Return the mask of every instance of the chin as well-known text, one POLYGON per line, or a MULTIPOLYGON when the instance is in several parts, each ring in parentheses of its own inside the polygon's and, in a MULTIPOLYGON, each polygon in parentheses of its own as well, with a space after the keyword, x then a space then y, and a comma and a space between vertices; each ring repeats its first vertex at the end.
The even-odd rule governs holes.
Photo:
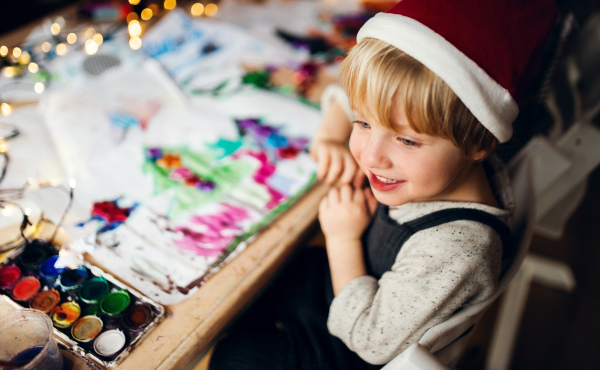
POLYGON ((400 206, 409 202, 410 202, 410 200, 402 199, 398 199, 398 197, 397 196, 393 196, 390 194, 383 194, 371 188, 371 189, 376 200, 380 203, 387 206, 400 206))

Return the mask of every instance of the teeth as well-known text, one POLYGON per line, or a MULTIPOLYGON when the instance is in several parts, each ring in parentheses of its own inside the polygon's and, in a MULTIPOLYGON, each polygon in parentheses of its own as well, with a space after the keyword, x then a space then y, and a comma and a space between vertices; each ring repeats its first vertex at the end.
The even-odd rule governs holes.
POLYGON ((394 180, 378 176, 374 176, 380 181, 386 183, 394 183, 398 182, 398 180, 394 180))

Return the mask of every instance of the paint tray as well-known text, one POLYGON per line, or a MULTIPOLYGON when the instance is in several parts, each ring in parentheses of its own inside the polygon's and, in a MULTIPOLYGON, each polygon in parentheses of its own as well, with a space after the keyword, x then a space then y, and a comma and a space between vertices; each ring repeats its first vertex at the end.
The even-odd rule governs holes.
POLYGON ((165 310, 163 306, 125 285, 109 274, 87 262, 77 267, 68 268, 63 271, 49 271, 43 263, 58 255, 58 251, 47 242, 38 239, 17 248, 0 262, 0 294, 15 307, 35 308, 45 310, 57 303, 48 313, 53 322, 55 337, 59 343, 66 347, 73 353, 102 367, 111 368, 121 363, 128 355, 164 318, 165 310), (28 297, 36 288, 39 281, 39 292, 28 297), (75 318, 78 305, 80 312, 76 321, 75 318))

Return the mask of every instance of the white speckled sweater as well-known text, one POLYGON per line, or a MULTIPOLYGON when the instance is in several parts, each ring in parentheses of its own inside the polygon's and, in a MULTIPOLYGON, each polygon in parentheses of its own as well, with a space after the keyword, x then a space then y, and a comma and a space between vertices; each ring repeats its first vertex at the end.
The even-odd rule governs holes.
MULTIPOLYGON (((331 334, 339 338, 353 351, 366 361, 373 364, 384 364, 390 361, 408 346, 418 341, 428 329, 446 320, 460 307, 466 307, 484 300, 494 294, 499 277, 502 252, 502 243, 498 234, 489 226, 473 221, 460 220, 443 224, 437 227, 419 231, 407 240, 398 254, 391 270, 383 274, 379 281, 369 275, 354 279, 335 297, 331 305, 327 325, 331 334)), ((389 216, 400 224, 417 219, 429 213, 448 208, 473 208, 490 213, 509 225, 514 204, 506 169, 499 159, 491 155, 487 161, 493 172, 489 179, 500 208, 469 202, 434 202, 410 203, 395 207, 390 207, 389 216)))

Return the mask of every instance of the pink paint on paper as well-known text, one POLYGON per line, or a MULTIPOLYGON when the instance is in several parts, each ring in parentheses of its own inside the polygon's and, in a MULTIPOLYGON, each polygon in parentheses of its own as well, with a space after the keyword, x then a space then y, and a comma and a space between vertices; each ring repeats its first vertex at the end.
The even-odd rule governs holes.
POLYGON ((200 226, 201 231, 185 226, 177 227, 172 230, 183 237, 174 241, 177 246, 183 250, 190 251, 200 256, 211 257, 219 256, 231 243, 240 233, 243 229, 238 222, 251 218, 246 210, 226 204, 222 204, 224 210, 216 214, 198 216, 194 216, 189 220, 194 224, 200 226))
POLYGON ((268 178, 272 176, 276 169, 275 165, 270 162, 265 152, 260 152, 244 151, 239 154, 235 156, 237 157, 244 155, 251 156, 259 161, 261 165, 260 166, 253 176, 254 181, 264 186, 265 186, 271 197, 271 200, 267 203, 266 208, 271 209, 281 202, 284 197, 284 195, 273 188, 267 183, 268 178))

